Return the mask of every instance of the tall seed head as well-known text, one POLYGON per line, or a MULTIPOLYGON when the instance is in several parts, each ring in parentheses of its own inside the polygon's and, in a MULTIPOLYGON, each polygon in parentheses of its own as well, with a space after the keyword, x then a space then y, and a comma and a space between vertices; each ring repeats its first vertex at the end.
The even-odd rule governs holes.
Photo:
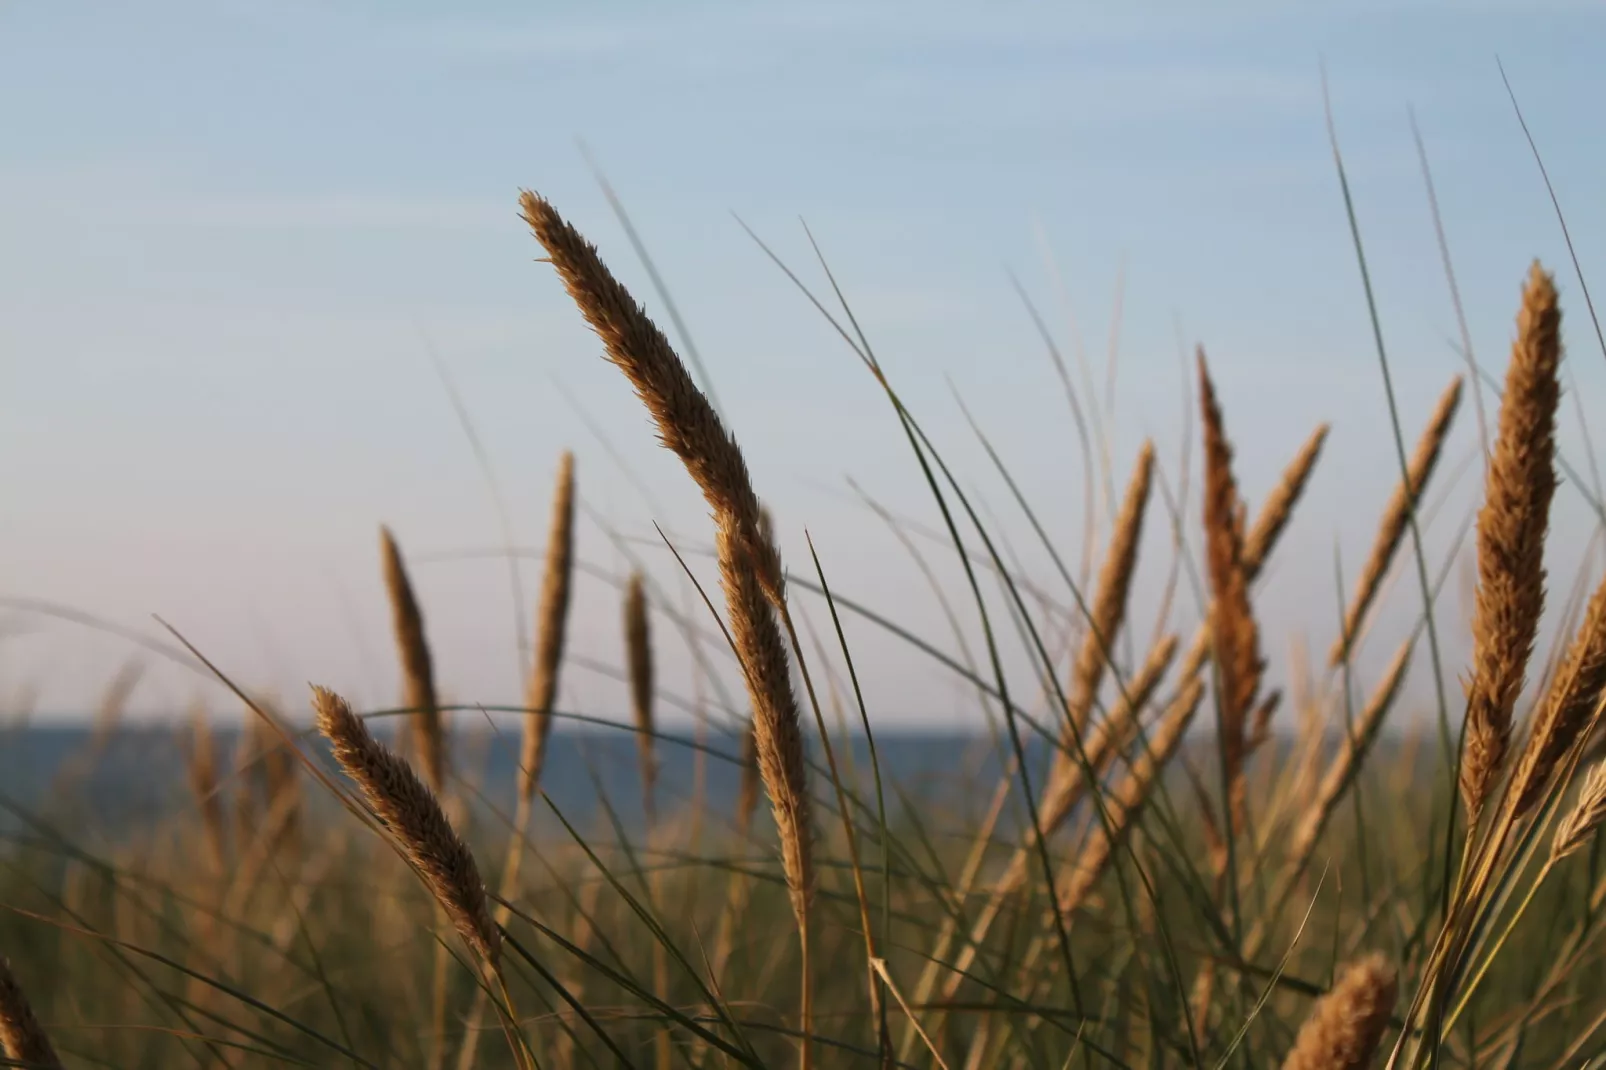
POLYGON ((381 546, 383 575, 391 607, 393 628, 398 654, 403 668, 404 704, 411 712, 408 722, 413 750, 432 788, 439 793, 444 787, 446 763, 444 732, 438 704, 432 657, 426 636, 422 614, 396 540, 388 527, 381 527, 381 546))
POLYGON ((545 760, 565 641, 574 563, 574 457, 567 450, 561 455, 552 506, 541 596, 537 611, 536 651, 526 698, 526 721, 520 771, 520 797, 526 804, 533 798, 545 760))
POLYGON ((486 889, 472 854, 452 827, 436 796, 404 760, 375 739, 342 697, 326 689, 314 687, 313 703, 320 732, 329 740, 336 761, 359 788, 370 809, 389 830, 401 850, 469 946, 493 969, 497 966, 501 934, 488 913, 486 889))
POLYGON ((1389 1020, 1397 995, 1397 973, 1380 954, 1373 954, 1349 966, 1337 981, 1331 991, 1315 1004, 1298 1034, 1293 1049, 1283 1064, 1283 1070, 1366 1070, 1371 1064, 1389 1020))
POLYGON ((1543 550, 1555 480, 1553 464, 1555 415, 1559 395, 1560 313, 1554 282, 1535 261, 1527 281, 1500 408, 1497 438, 1486 476, 1485 502, 1478 515, 1478 584, 1473 624, 1473 664, 1468 690, 1466 750, 1461 771, 1461 794, 1471 822, 1475 822, 1501 774, 1509 745, 1513 708, 1523 686, 1544 602, 1543 550))
POLYGON ((655 813, 654 791, 657 775, 653 712, 654 672, 646 594, 641 573, 632 573, 629 581, 624 606, 624 625, 629 681, 641 768, 643 798, 649 817, 655 813))

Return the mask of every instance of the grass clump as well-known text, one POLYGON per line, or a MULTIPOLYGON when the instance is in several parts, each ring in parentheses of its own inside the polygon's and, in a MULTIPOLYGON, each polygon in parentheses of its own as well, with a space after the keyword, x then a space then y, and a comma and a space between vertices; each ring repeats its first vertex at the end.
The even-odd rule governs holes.
MULTIPOLYGON (((1476 528, 1477 576, 1462 748, 1448 770, 1420 752, 1421 724, 1387 732, 1429 620, 1419 618, 1381 674, 1366 680, 1355 663, 1399 548, 1437 471, 1462 397, 1459 377, 1437 402, 1384 510, 1320 676, 1283 694, 1254 602, 1321 455, 1329 428, 1316 427, 1255 511, 1238 486, 1226 410, 1201 351, 1197 363, 1202 439, 1202 614, 1187 645, 1168 605, 1148 644, 1128 643, 1140 546, 1167 482, 1152 442, 1139 449, 1089 595, 1061 568, 1070 595, 1056 601, 1004 556, 857 330, 843 330, 892 402, 968 576, 989 656, 944 652, 830 588, 820 556, 811 577, 789 571, 737 440, 666 338, 579 231, 539 194, 523 193, 519 207, 553 269, 706 501, 723 606, 706 601, 746 700, 722 701, 692 741, 663 726, 660 709, 681 703, 656 676, 665 634, 702 632, 703 619, 673 612, 636 567, 623 582, 621 660, 643 817, 637 831, 604 792, 595 829, 547 796, 558 722, 567 622, 580 568, 573 456, 558 465, 526 704, 510 813, 449 734, 416 592, 388 529, 380 546, 403 680, 403 708, 405 753, 392 749, 340 695, 312 690, 313 737, 264 702, 237 692, 252 713, 238 770, 223 769, 213 729, 200 717, 184 736, 189 801, 180 815, 103 840, 72 830, 72 780, 35 810, 15 809, 24 829, 0 857, 0 1048, 12 1065, 200 1065, 807 1067, 1261 1067, 1584 1066, 1606 1057, 1605 880, 1597 832, 1606 812, 1606 774, 1585 762, 1606 710, 1606 581, 1524 705, 1545 598, 1544 550, 1555 484, 1561 301, 1537 263, 1526 281, 1476 528), (841 620, 846 614, 905 638, 1010 728, 959 791, 897 780, 884 757, 841 620), (701 790, 682 805, 665 773, 683 747, 730 775, 728 806, 701 790), (1012 679, 979 575, 997 581, 1035 671, 1012 679), (859 709, 865 749, 826 730, 824 707, 859 709), (830 610, 841 664, 808 624, 806 594, 830 610), (333 801, 377 835, 355 837, 333 801), (1434 788, 1448 773, 1460 799, 1434 788)), ((1173 527, 1188 522, 1168 492, 1173 527)))

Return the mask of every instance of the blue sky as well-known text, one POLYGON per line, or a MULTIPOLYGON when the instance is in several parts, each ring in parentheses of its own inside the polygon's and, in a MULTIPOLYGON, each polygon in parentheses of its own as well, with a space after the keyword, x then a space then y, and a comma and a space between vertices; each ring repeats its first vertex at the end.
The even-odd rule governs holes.
MULTIPOLYGON (((798 218, 814 231, 893 378, 1046 587, 1054 575, 959 413, 961 395, 1070 557, 1079 554, 1083 466, 1058 380, 1009 280, 1017 275, 1069 353, 1081 345, 1100 385, 1120 297, 1111 458, 1118 484, 1145 434, 1177 478, 1183 405, 1179 341, 1210 351, 1252 502, 1318 419, 1335 427, 1313 491, 1258 602, 1279 682, 1292 634, 1325 650, 1336 616, 1335 559, 1353 572, 1396 472, 1384 396, 1322 119, 1320 66, 1325 61, 1410 437, 1462 358, 1406 114, 1414 107, 1427 141, 1478 359, 1501 368, 1524 270, 1536 255, 1560 273, 1578 399, 1591 411, 1606 394, 1603 366, 1556 223, 1495 68, 1504 60, 1563 201, 1587 274, 1606 240, 1600 8, 1587 3, 1437 3, 1157 6, 1115 14, 1091 4, 525 5, 232 0, 204 3, 7 5, 0 23, 0 474, 4 595, 55 600, 147 632, 157 612, 243 680, 297 699, 310 679, 380 704, 395 688, 375 551, 377 524, 390 523, 411 555, 446 687, 459 700, 510 701, 519 693, 507 572, 494 560, 422 560, 499 540, 495 510, 428 354, 445 362, 489 450, 521 543, 539 548, 556 454, 574 448, 585 502, 630 536, 650 537, 655 518, 693 544, 704 535, 701 505, 567 301, 514 212, 519 187, 540 189, 577 223, 656 314, 660 306, 578 147, 582 138, 621 195, 679 303, 798 567, 810 531, 837 588, 952 645, 919 571, 843 481, 928 524, 937 519, 885 404, 851 353, 742 231, 738 215, 814 284, 823 281, 798 218)), ((118 640, 28 616, 29 633, 0 643, 0 687, 38 686, 43 710, 83 709, 128 651, 118 640)), ((890 722, 971 717, 953 679, 850 620, 874 712, 890 722)), ((618 661, 617 592, 589 575, 577 593, 574 647, 583 660, 618 661)), ((1476 499, 1470 406, 1440 477, 1451 495, 1428 535, 1439 560, 1476 499)), ((1580 494, 1561 492, 1551 582, 1562 593, 1576 584, 1592 527, 1580 494)), ((219 693, 180 670, 155 668, 140 700, 149 710, 219 693)), ((620 695, 607 676, 578 666, 566 677, 563 705, 612 712, 620 695)), ((1168 560, 1159 524, 1146 544, 1137 624, 1147 637, 1168 560)), ((1400 584, 1363 665, 1385 660, 1415 598, 1400 584)), ((619 573, 626 559, 588 522, 582 556, 601 573, 619 573)), ((1459 579, 1444 594, 1450 663, 1459 667, 1459 579)), ((643 545, 656 578, 682 598, 674 561, 643 545)), ((1569 406, 1562 441, 1582 472, 1587 449, 1569 406)), ((665 685, 690 692, 684 660, 669 654, 665 685)), ((923 543, 943 577, 958 581, 950 555, 923 543)), ((1190 627, 1198 607, 1183 596, 1174 622, 1190 627)))

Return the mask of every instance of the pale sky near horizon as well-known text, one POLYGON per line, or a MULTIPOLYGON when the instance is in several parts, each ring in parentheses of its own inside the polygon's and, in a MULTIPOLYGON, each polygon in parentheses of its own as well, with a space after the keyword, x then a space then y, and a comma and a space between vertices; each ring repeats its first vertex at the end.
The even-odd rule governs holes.
MULTIPOLYGON (((708 531, 696 489, 662 449, 515 214, 519 188, 541 190, 584 232, 666 328, 669 320, 578 147, 583 140, 619 193, 679 305, 781 530, 791 568, 810 576, 806 528, 834 586, 951 654, 956 643, 918 568, 844 480, 930 527, 940 521, 885 400, 848 348, 743 231, 740 216, 814 287, 825 283, 798 218, 810 226, 895 383, 1045 592, 1069 596, 955 403, 962 397, 1073 566, 1080 559, 1084 465, 1060 383, 1010 279, 1018 276, 1076 369, 1078 337, 1101 396, 1114 306, 1120 307, 1110 462, 1119 488, 1143 436, 1154 437, 1171 488, 1179 478, 1186 348, 1209 352, 1251 504, 1320 419, 1334 428, 1308 497, 1257 600, 1275 684, 1286 684, 1293 636, 1325 653, 1338 617, 1335 558, 1348 586, 1398 470, 1378 364, 1323 121, 1323 63, 1366 242, 1408 444, 1463 358, 1407 115, 1414 108, 1429 152, 1477 359, 1500 373, 1527 264, 1536 256, 1558 274, 1578 403, 1598 413, 1606 371, 1555 217, 1495 66, 1503 61, 1554 180, 1584 267, 1602 289, 1606 10, 1584 3, 1235 4, 1108 13, 1107 5, 922 3, 520 5, 231 0, 205 3, 11 3, 0 10, 0 597, 51 601, 160 639, 158 613, 240 681, 299 702, 309 680, 385 705, 396 691, 375 534, 387 522, 411 558, 444 688, 456 701, 515 702, 520 693, 507 569, 494 558, 441 559, 501 541, 489 492, 429 356, 439 354, 485 442, 520 544, 539 552, 558 451, 575 450, 583 500, 624 533, 674 599, 691 596, 651 523, 698 547, 708 531)), ((43 713, 85 711, 131 649, 125 642, 58 619, 0 607, 0 700, 36 688, 43 713)), ((626 558, 588 518, 562 707, 620 715, 618 595, 626 558)), ((845 619, 873 717, 886 725, 980 723, 973 698, 952 676, 852 616, 845 619)), ((1465 404, 1435 487, 1449 495, 1426 533, 1434 570, 1476 502, 1475 418, 1465 404)), ((1551 560, 1554 620, 1579 581, 1594 521, 1576 486, 1559 491, 1551 560)), ((1144 549, 1132 643, 1147 643, 1168 571, 1170 531, 1157 497, 1144 549)), ((1365 689, 1421 604, 1410 569, 1392 589, 1355 686, 1365 689)), ((148 712, 226 695, 185 670, 155 662, 135 705, 148 712)), ((1451 570, 1440 613, 1452 697, 1465 654, 1461 572, 1451 570)), ((915 535, 971 634, 976 622, 951 551, 915 535)), ((682 646, 664 638, 663 684, 678 696, 694 691, 682 646)), ((1590 451, 1568 397, 1562 449, 1587 483, 1590 451)), ((994 596, 1017 689, 1033 691, 1022 646, 994 596)), ((822 602, 797 592, 822 644, 836 648, 822 602)), ((1185 580, 1171 625, 1191 630, 1199 605, 1185 580)), ((539 569, 523 562, 524 602, 533 601, 539 569)), ((1197 494, 1183 518, 1196 557, 1197 494)))

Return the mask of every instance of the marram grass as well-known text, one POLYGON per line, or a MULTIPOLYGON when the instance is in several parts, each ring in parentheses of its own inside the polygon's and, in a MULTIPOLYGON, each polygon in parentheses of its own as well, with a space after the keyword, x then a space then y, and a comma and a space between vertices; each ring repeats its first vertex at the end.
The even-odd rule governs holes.
MULTIPOLYGON (((1247 402, 1218 389, 1199 355, 1201 503, 1179 512, 1167 463, 1148 442, 1137 452, 1091 588, 1054 598, 999 556, 984 524, 959 537, 966 560, 1016 600, 1018 636, 1042 668, 1018 680, 984 648, 924 652, 1030 745, 999 743, 989 764, 957 752, 941 783, 897 781, 877 745, 878 667, 853 657, 857 628, 898 626, 829 591, 830 543, 786 558, 736 434, 743 415, 717 413, 651 317, 556 206, 531 192, 519 204, 550 265, 711 512, 698 547, 711 546, 719 581, 700 617, 648 600, 649 578, 631 571, 605 604, 623 609, 617 664, 629 709, 595 712, 631 734, 644 821, 568 816, 544 797, 556 723, 575 712, 561 701, 571 604, 597 594, 579 575, 574 458, 559 460, 521 742, 506 734, 490 741, 520 758, 507 800, 449 739, 417 593, 388 531, 380 544, 410 730, 402 753, 336 693, 319 688, 302 711, 249 700, 252 728, 232 769, 203 719, 173 742, 185 758, 184 813, 105 836, 80 822, 69 777, 0 850, 0 1064, 21 1066, 908 1067, 979 1070, 1074 1067, 1584 1067, 1606 1058, 1606 774, 1591 755, 1606 708, 1606 584, 1547 653, 1535 649, 1546 598, 1545 540, 1554 496, 1561 297, 1537 264, 1524 286, 1476 528, 1477 582, 1466 679, 1466 746, 1449 782, 1401 702, 1410 669, 1426 657, 1419 620, 1380 673, 1360 669, 1375 614, 1421 612, 1384 583, 1411 516, 1442 470, 1463 386, 1456 379, 1430 415, 1341 609, 1329 616, 1329 671, 1296 683, 1256 613, 1278 546, 1319 472, 1328 426, 1315 427, 1258 506, 1244 500, 1234 459, 1263 445, 1227 418, 1247 402), (656 671, 691 628, 724 638, 735 701, 701 701, 711 718, 690 740, 661 716, 680 702, 656 671), (1200 580, 1199 614, 1163 613, 1148 642, 1134 642, 1136 571, 1170 565, 1144 532, 1171 525, 1200 580), (665 776, 688 745, 737 784, 729 809, 665 776), (832 711, 868 730, 863 751, 818 738, 832 711)), ((940 516, 977 515, 902 402, 897 410, 940 516)), ((978 582, 958 613, 995 609, 978 582)))

